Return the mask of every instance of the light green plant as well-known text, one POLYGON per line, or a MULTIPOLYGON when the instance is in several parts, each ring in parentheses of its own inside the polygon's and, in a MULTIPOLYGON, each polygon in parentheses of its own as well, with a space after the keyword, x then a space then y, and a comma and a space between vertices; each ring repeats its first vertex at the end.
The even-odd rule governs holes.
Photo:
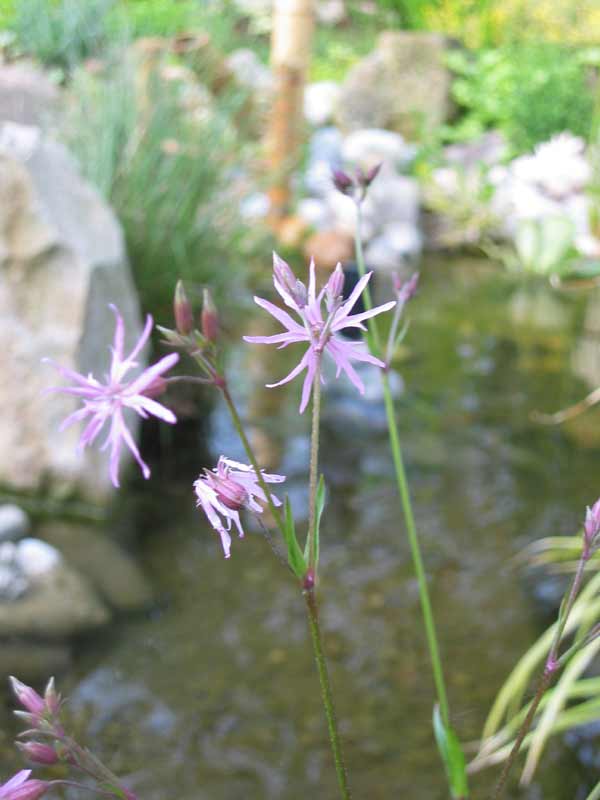
POLYGON ((497 128, 505 134, 514 154, 526 152, 540 142, 548 140, 553 134, 567 130, 587 138, 593 107, 593 96, 588 79, 588 51, 577 51, 554 44, 523 43, 470 53, 462 50, 452 51, 448 56, 448 65, 456 75, 452 88, 453 96, 460 107, 466 112, 452 132, 454 138, 472 138, 490 128, 497 128))
POLYGON ((241 248, 252 246, 253 236, 242 237, 234 177, 241 164, 244 148, 232 119, 239 103, 235 96, 216 99, 198 84, 162 79, 160 70, 146 81, 130 60, 124 59, 98 76, 81 69, 73 74, 70 108, 64 127, 65 138, 77 157, 84 173, 111 203, 123 225, 136 280, 145 306, 156 311, 170 303, 171 289, 177 275, 196 283, 211 283, 217 293, 231 280, 242 260, 241 248))
MULTIPOLYGON (((534 706, 533 724, 520 745, 527 753, 521 781, 526 784, 530 782, 538 766, 549 738, 574 727, 597 720, 600 709, 600 679, 584 677, 585 671, 600 650, 600 640, 597 636, 597 621, 600 614, 600 574, 594 574, 574 602, 564 625, 563 636, 570 639, 570 645, 560 659, 564 668, 554 687, 546 690, 538 705, 534 706)), ((478 753, 469 766, 471 772, 505 761, 511 754, 516 738, 532 709, 532 702, 525 702, 525 694, 532 679, 546 659, 561 623, 560 617, 534 644, 521 658, 499 691, 485 724, 478 753)), ((581 562, 581 541, 574 537, 552 537, 535 543, 525 552, 525 558, 534 565, 555 565, 557 569, 575 571, 581 562)), ((597 552, 584 567, 590 571, 590 563, 597 565, 597 552)))
POLYGON ((98 54, 105 46, 108 40, 108 17, 115 0, 60 0, 56 3, 49 0, 19 0, 14 7, 14 15, 11 21, 16 38, 17 47, 28 55, 32 55, 44 64, 65 69, 69 69, 85 58, 98 54))

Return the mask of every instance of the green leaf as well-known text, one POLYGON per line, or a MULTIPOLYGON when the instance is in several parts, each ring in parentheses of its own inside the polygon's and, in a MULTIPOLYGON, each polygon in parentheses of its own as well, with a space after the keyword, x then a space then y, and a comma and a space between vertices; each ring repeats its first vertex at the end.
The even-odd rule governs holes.
POLYGON ((283 530, 287 551, 289 565, 296 576, 301 579, 305 576, 307 569, 307 565, 296 537, 295 528, 289 497, 286 496, 284 507, 284 523, 283 530))
POLYGON ((433 724, 435 736, 440 754, 444 763, 450 790, 454 800, 462 800, 468 797, 468 785, 465 760, 460 742, 453 729, 445 725, 442 719, 438 705, 435 705, 433 716, 433 724))
MULTIPOLYGON (((326 500, 326 491, 323 474, 321 475, 319 481, 316 494, 315 532, 315 566, 318 566, 320 547, 320 523, 326 500)), ((309 558, 309 542, 307 539, 304 552, 304 557, 307 562, 309 558)))

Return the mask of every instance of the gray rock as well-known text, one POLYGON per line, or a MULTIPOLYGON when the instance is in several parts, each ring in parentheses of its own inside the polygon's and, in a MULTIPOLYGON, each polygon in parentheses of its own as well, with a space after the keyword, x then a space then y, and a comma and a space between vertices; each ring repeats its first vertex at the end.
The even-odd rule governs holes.
POLYGON ((32 64, 24 62, 0 65, 0 123, 9 121, 25 125, 35 125, 47 128, 55 121, 59 109, 60 99, 60 92, 57 84, 50 79, 47 74, 32 64))
POLYGON ((401 134, 390 131, 374 128, 367 128, 350 133, 344 140, 342 148, 342 155, 344 162, 367 169, 378 163, 384 162, 401 169, 407 167, 416 156, 416 147, 407 143, 401 134))
POLYGON ((79 573, 87 578, 100 595, 113 609, 121 611, 132 611, 147 608, 152 602, 152 591, 150 585, 133 559, 111 539, 100 531, 79 525, 55 522, 44 525, 39 535, 61 551, 69 565, 77 569, 79 573))
POLYGON ((307 85, 304 94, 304 116, 310 124, 316 127, 324 126, 331 123, 340 93, 340 85, 334 81, 323 81, 307 85))
POLYGON ((304 184, 307 192, 312 195, 322 197, 332 191, 332 179, 331 175, 332 169, 342 167, 342 161, 341 151, 342 145, 342 136, 335 127, 319 128, 310 139, 308 161, 304 177, 304 184))
POLYGON ((102 376, 108 367, 115 320, 107 304, 116 301, 124 317, 127 334, 126 346, 130 348, 141 332, 139 305, 128 267, 122 232, 114 215, 94 189, 82 179, 66 148, 44 137, 38 128, 7 124, 0 126, 0 193, 5 200, 0 207, 0 347, 3 378, 0 391, 3 413, 0 422, 0 483, 31 491, 46 489, 56 494, 76 492, 90 500, 104 501, 112 491, 106 466, 108 455, 89 448, 81 454, 76 447, 80 431, 76 425, 61 434, 58 429, 61 421, 77 407, 76 399, 62 395, 44 396, 43 390, 62 382, 53 369, 40 365, 43 357, 50 357, 68 367, 102 376))
POLYGON ((85 579, 62 562, 49 571, 31 578, 26 592, 11 602, 0 602, 0 637, 14 636, 27 637, 38 637, 46 639, 64 639, 76 634, 96 628, 107 623, 110 618, 109 612, 85 579))
POLYGON ((18 506, 13 504, 0 505, 0 542, 9 541, 14 541, 27 535, 30 525, 29 519, 25 511, 18 506))
POLYGON ((40 684, 39 689, 43 688, 49 677, 63 671, 68 667, 71 656, 70 647, 63 643, 45 643, 33 641, 9 640, 0 640, 0 676, 16 675, 21 680, 28 684, 40 684))
POLYGON ((404 222, 416 227, 418 223, 420 204, 420 189, 416 180, 407 176, 399 175, 388 169, 383 169, 371 186, 364 206, 366 215, 375 221, 380 229, 389 224, 404 222))
POLYGON ((343 131, 353 131, 368 127, 385 128, 399 132, 413 140, 425 130, 434 128, 448 119, 452 110, 450 91, 451 77, 445 64, 446 54, 452 43, 440 34, 410 31, 391 31, 380 34, 375 51, 357 64, 351 69, 343 85, 336 113, 336 122, 343 131))
POLYGON ((305 198, 298 203, 297 210, 298 216, 305 221, 312 227, 319 231, 331 229, 333 222, 332 216, 326 202, 320 199, 314 198, 305 198))
POLYGON ((418 229, 409 223, 401 222, 384 227, 382 234, 372 239, 365 249, 365 260, 369 268, 382 271, 396 270, 403 266, 407 261, 415 258, 420 254, 422 247, 422 238, 418 229))

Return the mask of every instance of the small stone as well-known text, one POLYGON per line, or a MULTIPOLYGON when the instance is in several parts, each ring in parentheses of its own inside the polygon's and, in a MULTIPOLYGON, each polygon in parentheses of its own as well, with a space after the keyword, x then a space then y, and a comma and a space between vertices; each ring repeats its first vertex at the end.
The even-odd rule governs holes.
POLYGON ((26 538, 18 543, 16 553, 16 559, 25 576, 30 579, 43 575, 52 571, 63 561, 60 552, 54 547, 39 539, 33 538, 26 538))
POLYGON ((12 504, 0 505, 0 541, 13 541, 27 535, 30 525, 29 519, 25 511, 16 505, 12 504))
POLYGON ((342 156, 344 161, 349 164, 360 166, 364 169, 368 169, 378 163, 384 162, 399 168, 405 168, 411 163, 416 154, 416 147, 406 143, 405 139, 398 133, 381 129, 369 128, 356 131, 350 134, 345 138, 342 148, 342 156))
POLYGON ((307 85, 305 89, 304 98, 304 116, 310 124, 316 127, 322 127, 332 122, 333 116, 340 92, 340 85, 334 81, 323 81, 307 85))
POLYGON ((133 611, 145 609, 152 603, 152 590, 147 580, 133 558, 108 536, 100 530, 82 525, 55 522, 45 524, 40 532, 44 539, 60 551, 70 566, 75 568, 88 580, 103 599, 114 609, 120 611, 133 611))
POLYGON ((326 270, 333 270, 338 262, 344 263, 353 259, 354 255, 354 241, 351 235, 338 231, 323 231, 314 234, 305 242, 304 253, 307 259, 313 258, 318 268, 326 270))

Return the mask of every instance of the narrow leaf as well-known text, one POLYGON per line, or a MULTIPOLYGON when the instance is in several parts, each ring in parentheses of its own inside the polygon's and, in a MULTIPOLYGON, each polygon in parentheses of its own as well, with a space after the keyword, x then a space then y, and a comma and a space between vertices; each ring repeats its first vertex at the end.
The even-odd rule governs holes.
MULTIPOLYGON (((321 475, 319 481, 316 494, 315 525, 315 565, 318 566, 320 545, 320 523, 326 499, 326 491, 323 474, 321 475)), ((304 558, 308 563, 309 555, 309 541, 307 540, 304 551, 304 558)))
POLYGON ((295 528, 289 497, 286 496, 284 508, 284 523, 283 530, 287 552, 289 565, 296 576, 301 579, 306 575, 307 565, 296 537, 295 528))
POLYGON ((465 760, 460 741, 452 728, 444 725, 438 705, 435 705, 433 716, 433 724, 435 736, 440 754, 444 763, 450 791, 454 800, 463 800, 468 797, 468 784, 465 760))

